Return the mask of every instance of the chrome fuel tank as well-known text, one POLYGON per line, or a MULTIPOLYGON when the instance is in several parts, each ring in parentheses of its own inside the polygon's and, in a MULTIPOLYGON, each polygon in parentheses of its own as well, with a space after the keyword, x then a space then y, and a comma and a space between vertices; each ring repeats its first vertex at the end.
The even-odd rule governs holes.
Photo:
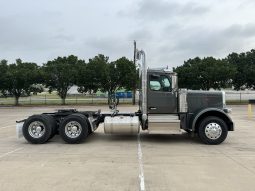
POLYGON ((138 134, 140 129, 140 122, 138 117, 136 116, 116 116, 112 117, 110 116, 106 116, 104 120, 104 132, 107 134, 138 134))

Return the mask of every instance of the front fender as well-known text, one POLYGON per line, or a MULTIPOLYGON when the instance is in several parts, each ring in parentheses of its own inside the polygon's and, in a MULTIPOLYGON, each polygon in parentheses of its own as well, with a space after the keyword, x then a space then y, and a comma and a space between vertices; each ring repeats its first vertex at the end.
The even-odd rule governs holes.
POLYGON ((196 130, 196 126, 197 122, 198 122, 203 118, 209 116, 216 116, 221 118, 226 122, 228 126, 228 130, 231 131, 235 130, 234 129, 234 125, 232 120, 227 113, 226 113, 222 110, 218 108, 207 108, 200 111, 200 112, 196 114, 195 118, 193 119, 192 126, 192 131, 194 131, 196 130))

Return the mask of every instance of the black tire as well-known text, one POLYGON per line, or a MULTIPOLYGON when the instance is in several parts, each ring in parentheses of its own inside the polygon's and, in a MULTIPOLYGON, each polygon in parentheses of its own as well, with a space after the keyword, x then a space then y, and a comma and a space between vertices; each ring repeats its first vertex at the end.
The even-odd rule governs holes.
POLYGON ((86 121, 88 128, 88 135, 92 134, 93 133, 92 128, 87 117, 84 115, 80 113, 76 113, 72 115, 75 115, 80 116, 82 118, 86 121))
POLYGON ((34 115, 29 117, 25 122, 22 129, 23 133, 24 136, 27 141, 34 144, 42 144, 48 141, 52 133, 52 129, 53 129, 51 121, 49 120, 47 116, 42 114, 43 115, 34 115), (32 123, 35 123, 38 122, 42 125, 43 125, 42 127, 39 125, 41 129, 45 130, 44 131, 40 137, 36 137, 36 135, 33 135, 32 131, 34 130, 30 129, 33 127, 32 123), (31 124, 31 128, 30 126, 31 124))
POLYGON ((62 120, 60 124, 59 133, 62 139, 66 142, 70 144, 75 144, 80 143, 85 140, 85 139, 89 134, 89 127, 87 123, 87 120, 86 116, 76 113, 78 114, 72 114, 68 116, 63 120, 62 120), (76 123, 75 127, 79 129, 80 131, 77 136, 76 134, 75 137, 70 137, 71 129, 69 132, 66 128, 69 128, 67 127, 66 127, 69 122, 74 122, 76 123), (65 131, 67 130, 67 132, 65 131))
POLYGON ((47 117, 48 119, 51 124, 52 132, 48 140, 52 139, 57 133, 57 123, 53 116, 49 115, 45 115, 46 119, 47 117))
POLYGON ((206 144, 215 145, 222 143, 226 138, 228 133, 228 129, 226 123, 221 118, 213 116, 209 116, 202 120, 198 127, 198 135, 201 141, 206 144), (220 131, 215 132, 209 128, 216 128, 220 131))

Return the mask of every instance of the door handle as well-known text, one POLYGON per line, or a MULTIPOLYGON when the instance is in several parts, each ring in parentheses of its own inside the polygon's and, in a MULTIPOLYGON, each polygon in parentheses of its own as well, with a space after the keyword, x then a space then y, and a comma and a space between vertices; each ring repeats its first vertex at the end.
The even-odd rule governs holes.
POLYGON ((156 110, 158 108, 154 107, 149 107, 150 110, 156 110))

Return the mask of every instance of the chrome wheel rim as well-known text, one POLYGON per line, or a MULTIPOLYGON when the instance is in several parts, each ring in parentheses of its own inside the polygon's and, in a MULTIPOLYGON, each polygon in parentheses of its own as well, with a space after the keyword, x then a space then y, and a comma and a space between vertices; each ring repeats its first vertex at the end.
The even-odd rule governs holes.
POLYGON ((28 128, 29 135, 34 138, 38 138, 42 137, 45 133, 45 125, 40 121, 35 121, 31 123, 30 124, 28 128))
POLYGON ((205 134, 207 137, 208 138, 213 140, 217 139, 221 136, 222 132, 222 130, 221 126, 217 123, 216 123, 212 122, 214 123, 209 123, 205 128, 205 134))
POLYGON ((76 138, 80 136, 82 129, 81 124, 76 121, 72 121, 68 122, 65 126, 65 133, 68 137, 72 138, 76 138))

